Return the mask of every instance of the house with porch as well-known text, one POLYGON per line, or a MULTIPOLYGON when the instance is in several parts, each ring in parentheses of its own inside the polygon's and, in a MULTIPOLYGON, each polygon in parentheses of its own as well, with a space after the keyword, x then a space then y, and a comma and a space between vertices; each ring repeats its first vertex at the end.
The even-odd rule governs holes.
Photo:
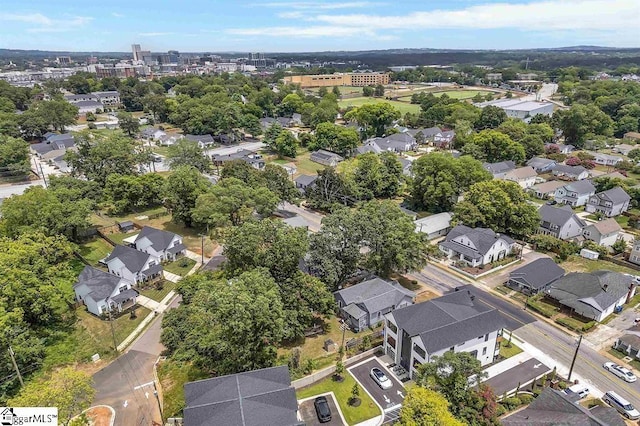
POLYGON ((473 228, 463 225, 458 225, 451 230, 447 235, 445 240, 439 244, 440 250, 446 254, 449 259, 456 261, 462 261, 472 267, 476 267, 483 266, 502 259, 511 254, 516 244, 514 240, 505 235, 496 233, 492 230, 487 228, 473 228))
POLYGON ((187 140, 194 142, 196 142, 201 149, 206 149, 216 144, 216 143, 212 135, 208 134, 202 135, 196 135, 188 134, 183 137, 187 140))
POLYGON ((110 273, 123 278, 135 284, 138 284, 161 277, 163 269, 159 258, 153 255, 122 245, 116 245, 111 254, 102 261, 107 267, 110 273))
POLYGON ((612 167, 623 161, 624 161, 624 157, 612 155, 601 153, 594 153, 594 162, 599 165, 609 166, 612 167))
POLYGON ((565 274, 565 270, 556 264, 554 260, 550 258, 540 258, 511 272, 505 286, 528 295, 534 295, 542 291, 546 290, 551 283, 560 278, 565 274))
POLYGON ((585 211, 592 213, 600 213, 608 217, 612 217, 617 216, 625 212, 629 209, 629 205, 631 198, 627 192, 620 187, 615 187, 610 189, 593 195, 589 198, 585 207, 585 211))
POLYGON ((434 356, 442 356, 446 351, 468 352, 484 366, 493 362, 499 353, 498 337, 501 336, 505 323, 498 311, 482 303, 463 287, 461 291, 455 291, 435 299, 397 309, 385 315, 384 352, 409 372, 410 377, 414 379, 418 367, 422 364, 431 362, 434 356))
POLYGON ((577 181, 585 179, 589 177, 589 173, 587 169, 582 166, 572 166, 563 164, 559 164, 554 167, 552 171, 553 175, 568 180, 575 180, 577 181))
POLYGON ((444 236, 451 230, 451 220, 454 214, 450 212, 444 212, 414 220, 416 228, 416 232, 418 232, 426 234, 429 240, 444 236))
POLYGON ((626 354, 634 359, 640 359, 640 336, 633 334, 625 334, 617 339, 613 345, 613 348, 626 354))
POLYGON ((90 313, 99 316, 110 311, 121 312, 136 304, 136 299, 138 292, 132 288, 132 282, 124 278, 111 274, 90 266, 85 266, 73 287, 75 294, 76 301, 85 305, 90 313))
POLYGON ((518 184, 521 188, 526 189, 530 188, 535 184, 537 175, 536 171, 530 166, 525 166, 508 171, 504 176, 504 180, 512 181, 518 184))
POLYGON ((557 189, 554 197, 555 201, 561 204, 567 204, 573 207, 577 207, 586 205, 590 197, 595 194, 595 187, 589 180, 580 180, 582 181, 573 182, 557 189))
POLYGON ((593 223, 591 223, 583 229, 583 237, 588 240, 594 241, 596 244, 608 247, 612 246, 621 236, 622 228, 613 217, 593 223))
POLYGON ((122 242, 129 243, 137 250, 154 256, 162 261, 174 261, 178 257, 186 253, 186 247, 181 236, 177 234, 147 226, 145 226, 139 233, 128 238, 122 242))
POLYGON ((530 189, 529 187, 529 192, 534 194, 537 198, 542 199, 553 199, 555 196, 556 190, 561 187, 566 185, 566 182, 560 181, 553 181, 553 180, 534 185, 530 189))
POLYGON ((338 163, 344 160, 344 158, 337 154, 326 150, 321 149, 311 153, 310 158, 311 161, 331 167, 335 167, 338 163))
POLYGON ((586 318, 600 322, 613 313, 616 307, 623 306, 629 298, 634 296, 637 282, 634 276, 605 270, 599 270, 591 273, 570 273, 552 283, 545 292, 547 296, 553 299, 574 313, 586 318))
POLYGON ((338 306, 340 315, 347 323, 351 329, 357 332, 373 326, 384 320, 384 315, 396 309, 413 304, 415 299, 415 293, 403 287, 396 281, 389 281, 376 277, 333 293, 338 306))

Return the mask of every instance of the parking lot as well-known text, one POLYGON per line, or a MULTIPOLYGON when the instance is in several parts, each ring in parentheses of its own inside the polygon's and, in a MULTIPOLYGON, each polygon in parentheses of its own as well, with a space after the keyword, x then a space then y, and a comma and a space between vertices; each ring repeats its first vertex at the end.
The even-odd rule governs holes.
POLYGON ((321 423, 319 422, 314 405, 315 397, 309 399, 300 403, 299 408, 300 415, 307 426, 346 426, 336 405, 336 401, 332 394, 324 394, 328 401, 332 416, 331 422, 321 423))
POLYGON ((375 358, 369 360, 352 367, 348 369, 360 384, 364 387, 385 413, 392 410, 397 409, 404 399, 405 390, 401 383, 375 358), (370 376, 370 370, 375 367, 380 368, 387 376, 393 385, 391 388, 382 390, 378 385, 370 376))
POLYGON ((524 362, 485 381, 486 384, 492 387, 496 395, 501 395, 506 392, 513 392, 519 385, 523 390, 535 379, 548 373, 552 370, 534 357, 524 362))

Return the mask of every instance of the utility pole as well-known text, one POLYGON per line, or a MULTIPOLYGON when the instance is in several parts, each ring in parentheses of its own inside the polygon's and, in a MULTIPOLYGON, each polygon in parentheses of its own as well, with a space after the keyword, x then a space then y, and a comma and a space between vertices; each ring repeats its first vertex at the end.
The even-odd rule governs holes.
POLYGON ((582 333, 579 337, 579 338, 575 352, 573 357, 568 376, 567 380, 568 380, 570 383, 573 370, 576 360, 579 350, 583 336, 582 333))
POLYGON ((14 353, 11 346, 9 344, 9 348, 8 351, 10 355, 12 363, 16 372, 19 381, 21 385, 21 387, 24 387, 24 384, 23 379, 20 372, 14 356, 14 353))
POLYGON ((116 338, 115 333, 112 317, 110 301, 111 300, 107 299, 107 305, 109 317, 109 322, 111 330, 115 352, 118 354, 118 347, 116 338))
POLYGON ((46 189, 48 186, 47 184, 46 177, 43 170, 42 165, 41 163, 38 163, 42 176, 43 182, 46 189))
POLYGON ((201 238, 201 264, 204 265, 204 240, 205 234, 199 234, 201 238))

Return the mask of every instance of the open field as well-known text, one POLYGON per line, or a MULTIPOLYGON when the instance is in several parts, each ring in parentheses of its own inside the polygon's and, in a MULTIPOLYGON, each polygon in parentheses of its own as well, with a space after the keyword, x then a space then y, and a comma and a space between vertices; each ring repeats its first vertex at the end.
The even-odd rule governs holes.
POLYGON ((114 249, 107 241, 102 238, 98 237, 86 243, 80 244, 78 251, 81 256, 93 266, 97 265, 99 261, 106 257, 114 249))
MULTIPOLYGON (((472 98, 478 94, 485 96, 488 94, 493 92, 489 91, 475 90, 449 90, 445 91, 432 92, 433 95, 437 97, 441 96, 445 94, 451 98, 456 99, 463 100, 472 98)), ((404 101, 411 102, 411 96, 405 96, 398 99, 400 101, 404 101)))
POLYGON ((614 263, 601 260, 591 260, 583 258, 577 255, 572 255, 565 261, 559 264, 559 265, 568 272, 592 272, 598 270, 607 270, 634 275, 639 275, 639 271, 623 266, 615 264, 614 263))
POLYGON ((360 97, 356 98, 348 99, 338 101, 339 108, 346 108, 350 106, 355 106, 353 107, 361 106, 366 104, 370 104, 383 102, 391 104, 403 114, 405 114, 408 112, 414 113, 418 113, 420 109, 419 105, 395 101, 390 101, 385 99, 379 98, 360 97))
POLYGON ((322 170, 326 167, 322 164, 316 163, 310 160, 310 155, 311 153, 304 148, 301 148, 298 153, 295 159, 286 158, 284 159, 279 159, 275 154, 269 159, 272 163, 281 164, 294 163, 297 168, 297 173, 293 176, 298 176, 302 174, 311 175, 317 175, 318 170, 322 170))

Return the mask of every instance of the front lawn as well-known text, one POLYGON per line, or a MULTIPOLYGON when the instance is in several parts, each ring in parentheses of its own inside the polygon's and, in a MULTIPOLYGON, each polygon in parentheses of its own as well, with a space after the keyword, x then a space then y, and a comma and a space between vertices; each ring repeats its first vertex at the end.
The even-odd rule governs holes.
POLYGON ((568 272, 592 272, 598 270, 606 270, 623 273, 634 275, 638 275, 638 271, 630 268, 602 260, 592 260, 583 258, 577 255, 573 255, 559 265, 568 272))
POLYGON ((402 115, 406 114, 407 112, 416 113, 420 113, 420 105, 416 104, 411 104, 406 102, 392 101, 385 99, 381 98, 367 97, 359 97, 355 98, 351 98, 339 100, 338 103, 339 108, 344 109, 351 107, 358 107, 367 104, 387 103, 392 105, 395 109, 399 110, 402 115))
MULTIPOLYGON (((612 348, 607 350, 607 352, 617 358, 622 360, 628 355, 622 352, 612 348)), ((632 361, 627 364, 629 364, 635 369, 640 372, 640 361, 635 359, 632 360, 632 361)))
POLYGON ((165 419, 173 417, 182 417, 182 411, 185 407, 184 384, 193 381, 208 378, 207 374, 190 364, 178 362, 169 359, 161 362, 158 366, 158 375, 162 389, 163 399, 163 412, 165 419))
POLYGON ((110 254, 113 248, 107 241, 100 237, 79 245, 79 254, 90 264, 94 266, 97 265, 99 261, 103 259, 110 254))
POLYGON ((157 283, 149 285, 149 288, 140 291, 140 294, 160 303, 167 294, 171 291, 175 289, 176 283, 166 280, 162 280, 162 288, 160 289, 157 288, 157 283))
MULTIPOLYGON (((46 354, 43 363, 45 368, 52 368, 62 365, 80 362, 89 362, 92 355, 99 354, 102 359, 108 360, 114 357, 113 340, 109 321, 105 321, 87 312, 85 307, 81 306, 76 311, 77 319, 72 331, 53 344, 46 347, 46 354)), ((136 309, 136 319, 131 319, 128 313, 121 316, 113 321, 115 336, 118 344, 125 340, 151 311, 139 305, 136 309)))
POLYGON ((356 381, 350 373, 346 372, 343 375, 344 379, 341 383, 334 381, 331 376, 312 385, 296 391, 297 398, 301 399, 328 392, 333 392, 340 407, 346 421, 350 426, 375 417, 381 414, 379 407, 373 401, 362 387, 360 387, 360 394, 361 404, 357 407, 353 407, 347 403, 351 396, 351 391, 356 381))
POLYGON ((513 343, 508 344, 508 341, 503 341, 500 347, 500 350, 499 355, 504 359, 506 359, 514 356, 524 351, 513 343))
POLYGON ((186 257, 182 257, 177 260, 163 265, 164 270, 168 272, 176 274, 183 277, 191 270, 196 263, 196 261, 186 257))
POLYGON ((107 237, 117 244, 122 245, 123 245, 123 240, 136 235, 140 232, 136 229, 135 231, 128 233, 118 233, 108 234, 107 237))

